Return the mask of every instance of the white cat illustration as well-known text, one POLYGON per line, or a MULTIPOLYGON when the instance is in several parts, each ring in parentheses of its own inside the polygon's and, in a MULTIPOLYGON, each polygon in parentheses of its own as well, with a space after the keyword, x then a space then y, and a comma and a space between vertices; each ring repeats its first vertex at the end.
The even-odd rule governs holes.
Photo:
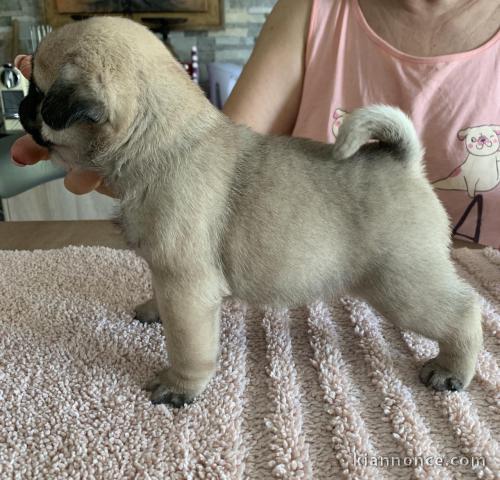
POLYGON ((467 152, 467 156, 464 162, 456 168, 445 178, 433 182, 434 187, 438 189, 449 190, 460 190, 467 191, 469 197, 474 198, 477 192, 486 192, 495 188, 500 182, 500 147, 499 142, 500 126, 496 125, 481 125, 463 129, 458 132, 458 139, 465 142, 467 152))

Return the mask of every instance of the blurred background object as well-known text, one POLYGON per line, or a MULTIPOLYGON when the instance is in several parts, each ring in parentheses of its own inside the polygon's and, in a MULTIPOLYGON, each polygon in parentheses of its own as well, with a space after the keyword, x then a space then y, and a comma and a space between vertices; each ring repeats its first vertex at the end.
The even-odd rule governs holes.
POLYGON ((208 64, 209 92, 209 96, 210 100, 216 107, 221 109, 229 96, 240 75, 242 70, 242 66, 237 64, 212 62, 208 64))
POLYGON ((27 93, 29 85, 28 80, 24 78, 20 71, 14 67, 12 63, 5 63, 0 68, 0 136, 19 132, 23 130, 22 126, 19 119, 19 107, 21 102, 27 93))
POLYGON ((11 56, 12 61, 3 63, 0 69, 0 134, 3 135, 15 134, 23 130, 18 114, 19 106, 24 97, 27 93, 29 85, 28 80, 23 77, 20 71, 15 68, 12 62, 16 55, 22 52, 30 54, 34 53, 39 43, 52 29, 50 25, 36 24, 31 24, 14 20, 12 25, 11 56))
POLYGON ((45 36, 52 31, 52 27, 49 25, 31 25, 29 30, 30 32, 31 48, 30 52, 33 53, 35 52, 38 45, 45 36))

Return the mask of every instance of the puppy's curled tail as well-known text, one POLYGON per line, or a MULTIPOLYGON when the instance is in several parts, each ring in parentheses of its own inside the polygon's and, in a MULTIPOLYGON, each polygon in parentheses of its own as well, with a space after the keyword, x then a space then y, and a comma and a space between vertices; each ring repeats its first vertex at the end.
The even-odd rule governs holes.
POLYGON ((404 161, 420 166, 424 151, 412 122, 407 115, 398 108, 384 105, 375 105, 355 110, 346 116, 345 120, 341 126, 335 143, 334 150, 336 157, 342 159, 348 158, 355 153, 370 140, 377 140, 386 146, 390 147, 394 154, 404 161))

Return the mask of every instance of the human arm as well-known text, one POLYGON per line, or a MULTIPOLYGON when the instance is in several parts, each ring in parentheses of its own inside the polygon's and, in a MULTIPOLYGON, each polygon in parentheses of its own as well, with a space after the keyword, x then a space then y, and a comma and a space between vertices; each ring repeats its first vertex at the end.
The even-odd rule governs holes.
POLYGON ((224 113, 237 123, 244 124, 260 133, 292 134, 300 104, 305 66, 305 55, 312 0, 279 0, 266 21, 260 34, 252 54, 231 94, 223 108, 224 113))

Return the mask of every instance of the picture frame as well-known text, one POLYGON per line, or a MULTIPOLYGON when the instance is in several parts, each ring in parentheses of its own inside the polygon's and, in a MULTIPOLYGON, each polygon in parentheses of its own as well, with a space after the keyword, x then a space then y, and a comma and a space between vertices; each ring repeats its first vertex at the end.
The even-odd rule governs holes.
POLYGON ((114 15, 123 16, 151 27, 162 25, 168 26, 168 30, 214 30, 222 28, 224 24, 224 9, 223 0, 44 0, 45 21, 54 28, 70 22, 98 15, 114 15), (147 5, 149 11, 139 11, 141 5, 147 5), (156 11, 164 4, 165 11, 156 11), (132 4, 140 7, 137 9, 129 8, 132 4))

